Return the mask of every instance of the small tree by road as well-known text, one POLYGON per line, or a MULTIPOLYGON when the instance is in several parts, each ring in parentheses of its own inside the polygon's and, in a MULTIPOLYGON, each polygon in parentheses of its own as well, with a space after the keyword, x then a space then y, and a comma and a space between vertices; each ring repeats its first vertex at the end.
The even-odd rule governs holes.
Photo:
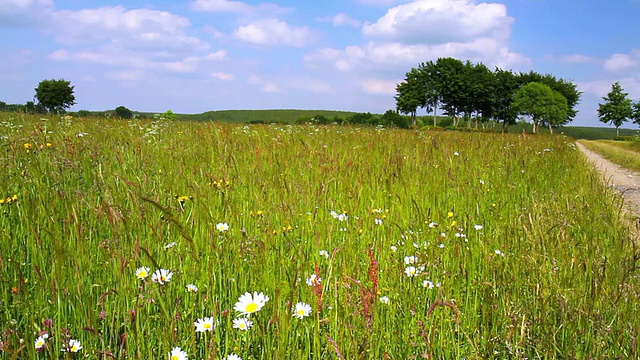
POLYGON ((40 105, 44 107, 48 112, 55 113, 59 113, 75 104, 74 87, 70 85, 70 82, 63 79, 56 80, 50 79, 52 80, 44 80, 40 82, 35 90, 36 92, 35 97, 40 105))
POLYGON ((612 89, 605 98, 603 96, 604 103, 599 104, 598 112, 598 116, 601 122, 609 124, 613 124, 616 128, 616 136, 619 136, 619 127, 623 125, 627 121, 632 118, 634 114, 632 101, 627 97, 628 93, 625 93, 619 83, 618 81, 612 85, 612 89))

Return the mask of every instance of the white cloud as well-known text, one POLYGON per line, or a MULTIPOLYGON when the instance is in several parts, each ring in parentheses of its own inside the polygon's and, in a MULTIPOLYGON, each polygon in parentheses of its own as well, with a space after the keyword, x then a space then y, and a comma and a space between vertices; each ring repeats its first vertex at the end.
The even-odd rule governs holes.
POLYGON ((625 78, 613 79, 615 78, 582 82, 577 82, 576 84, 579 91, 589 94, 597 96, 601 98, 606 96, 612 90, 612 83, 619 82, 624 92, 628 93, 629 98, 635 101, 640 99, 640 79, 633 77, 623 77, 625 78))
POLYGON ((181 49, 192 51, 207 50, 209 44, 194 37, 189 36, 184 32, 190 25, 189 19, 168 12, 145 9, 127 10, 120 6, 72 11, 58 11, 54 13, 52 31, 56 40, 60 43, 67 45, 90 45, 94 46, 107 43, 119 47, 133 49, 140 49, 159 48, 175 50, 181 49))
POLYGON ((5 27, 36 25, 52 12, 54 5, 53 0, 0 0, 0 28, 5 27))
POLYGON ((452 42, 467 42, 483 37, 504 41, 509 38, 511 25, 515 20, 508 16, 506 6, 498 3, 483 3, 477 4, 472 0, 418 0, 389 9, 387 13, 376 22, 372 24, 365 24, 363 28, 363 34, 378 38, 410 44, 440 44, 452 42))
POLYGON ((240 26, 234 33, 234 37, 240 40, 251 43, 261 45, 274 46, 281 45, 297 47, 304 47, 310 42, 312 35, 311 31, 306 27, 292 27, 285 22, 277 19, 266 19, 256 21, 244 26, 240 26))
POLYGON ((604 70, 615 72, 620 71, 631 70, 640 67, 640 50, 634 50, 629 54, 614 54, 608 59, 604 62, 604 70))
POLYGON ((215 12, 226 12, 237 13, 245 16, 262 15, 260 16, 270 15, 275 15, 287 13, 291 11, 291 9, 281 7, 272 3, 263 3, 256 6, 248 4, 244 2, 227 0, 196 0, 191 3, 191 9, 198 11, 215 12))
POLYGON ((566 63, 571 64, 582 64, 597 63, 598 59, 594 57, 580 54, 573 54, 571 55, 566 55, 561 57, 561 60, 566 63))
POLYGON ((230 81, 234 79, 235 77, 233 74, 221 72, 214 72, 216 73, 212 73, 211 76, 217 79, 225 81, 230 81))
POLYGON ((318 22, 331 23, 334 27, 347 26, 358 28, 361 26, 361 21, 354 19, 343 13, 339 13, 332 17, 325 17, 316 19, 318 22))
POLYGON ((362 91, 369 94, 387 95, 391 96, 395 95, 396 91, 396 85, 401 81, 399 80, 377 79, 372 78, 363 80, 360 84, 362 91))

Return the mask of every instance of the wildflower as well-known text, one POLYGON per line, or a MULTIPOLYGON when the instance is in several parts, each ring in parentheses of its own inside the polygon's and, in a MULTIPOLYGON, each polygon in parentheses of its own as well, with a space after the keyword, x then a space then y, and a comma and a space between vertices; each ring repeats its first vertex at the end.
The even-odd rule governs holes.
POLYGON ((417 268, 413 266, 407 266, 404 271, 407 276, 410 277, 414 277, 420 274, 420 270, 417 268))
POLYGON ((173 274, 172 272, 166 269, 160 269, 155 271, 152 276, 152 281, 161 285, 164 285, 165 283, 169 282, 173 274))
POLYGON ((433 289, 434 287, 434 283, 428 280, 424 280, 422 284, 423 287, 429 289, 433 289))
POLYGON ((24 145, 24 149, 28 149, 27 150, 32 148, 33 145, 29 143, 25 143, 24 145))
POLYGON ((447 218, 452 218, 454 215, 455 214, 451 211, 450 210, 447 214, 447 218))
POLYGON ((65 347, 61 349, 61 351, 66 352, 71 352, 75 353, 82 349, 81 343, 77 340, 73 339, 70 339, 68 345, 65 347))
POLYGON ((196 328, 195 332, 199 332, 212 331, 215 327, 213 317, 206 317, 202 319, 198 319, 194 324, 196 328))
POLYGON ((500 251, 502 250, 496 249, 495 252, 496 255, 499 255, 503 257, 506 255, 502 252, 500 251))
POLYGON ((459 152, 455 151, 457 152, 454 152, 455 157, 456 156, 459 156, 460 155, 459 152))
POLYGON ((388 296, 383 296, 379 298, 379 301, 384 304, 389 304, 390 300, 388 296))
POLYGON ((428 224, 429 228, 434 228, 438 226, 438 223, 436 222, 431 222, 428 224))
POLYGON ((407 264, 407 265, 416 263, 418 260, 419 259, 415 256, 405 256, 404 259, 404 263, 407 264))
POLYGON ((440 248, 444 248, 445 246, 443 243, 439 244, 438 248, 439 247, 440 248))
POLYGON ((186 287, 186 291, 189 292, 197 292, 198 290, 197 286, 193 284, 188 284, 186 287))
POLYGON ((188 196, 181 196, 175 195, 176 200, 182 205, 183 204, 188 200, 192 198, 188 196))
POLYGON ((309 316, 312 310, 312 307, 308 304, 300 302, 298 302, 292 309, 293 313, 292 316, 302 319, 305 317, 309 316))
POLYGON ((138 279, 143 280, 147 277, 148 277, 150 269, 149 267, 141 267, 137 269, 135 274, 138 279))
POLYGON ((230 354, 222 360, 242 360, 242 358, 237 355, 233 353, 230 354))
POLYGON ((396 246, 392 245, 390 248, 393 253, 397 252, 398 248, 396 246))
POLYGON ((377 217, 374 221, 375 225, 381 225, 383 224, 383 220, 378 218, 377 217))
POLYGON ((48 334, 46 333, 44 333, 36 339, 35 344, 35 349, 40 350, 46 345, 46 339, 48 338, 48 334))
POLYGON ((229 225, 226 223, 219 223, 217 224, 216 225, 216 229, 221 233, 229 230, 229 225))
POLYGON ((236 328, 243 331, 249 330, 253 325, 252 321, 246 318, 237 318, 233 320, 233 328, 236 328))
POLYGON ((169 249, 177 245, 177 242, 173 242, 169 243, 165 245, 164 246, 165 250, 169 249))
POLYGON ((327 250, 320 250, 319 253, 320 256, 324 256, 325 258, 329 258, 329 254, 327 250))
POLYGON ((338 220, 342 222, 348 220, 348 216, 345 214, 339 214, 337 218, 338 220))
POLYGON ((234 306, 234 310, 248 316, 255 312, 259 311, 266 303, 270 298, 262 293, 253 292, 253 295, 247 291, 246 293, 240 296, 238 301, 234 306))
POLYGON ((474 229, 478 231, 483 229, 483 225, 474 225, 474 229))
POLYGON ((306 281, 307 285, 311 286, 315 286, 321 283, 322 279, 315 274, 311 274, 309 278, 306 279, 306 281))
POLYGON ((170 353, 169 354, 169 359, 172 360, 187 360, 188 358, 187 353, 184 351, 179 347, 174 347, 170 353))

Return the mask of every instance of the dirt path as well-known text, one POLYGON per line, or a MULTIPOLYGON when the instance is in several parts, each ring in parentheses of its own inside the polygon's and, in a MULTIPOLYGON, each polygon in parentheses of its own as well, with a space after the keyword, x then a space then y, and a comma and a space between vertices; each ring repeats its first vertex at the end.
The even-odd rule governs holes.
POLYGON ((624 203, 625 207, 631 214, 634 219, 640 217, 640 173, 625 169, 613 163, 596 153, 588 149, 580 143, 575 144, 595 166, 597 170, 603 174, 606 183, 620 191, 624 197, 624 203))

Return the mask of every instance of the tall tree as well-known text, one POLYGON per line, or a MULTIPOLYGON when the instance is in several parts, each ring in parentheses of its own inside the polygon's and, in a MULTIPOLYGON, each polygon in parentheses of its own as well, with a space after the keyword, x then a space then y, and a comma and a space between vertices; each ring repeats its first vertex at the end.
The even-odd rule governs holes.
POLYGON ((494 72, 495 82, 495 87, 493 105, 492 109, 493 115, 497 120, 502 122, 502 131, 503 133, 507 131, 509 125, 515 124, 517 119, 518 113, 512 105, 515 97, 515 94, 520 85, 518 78, 513 72, 497 68, 494 72))
POLYGON ((130 119, 133 117, 133 113, 131 110, 124 106, 118 106, 114 111, 115 115, 119 118, 124 119, 130 119))
POLYGON ((625 93, 619 83, 619 82, 612 84, 612 89, 605 98, 603 96, 604 103, 599 105, 598 112, 598 116, 601 122, 609 124, 613 124, 616 128, 616 136, 619 136, 619 127, 625 122, 632 118, 633 114, 633 105, 631 100, 627 97, 629 93, 625 93))
POLYGON ((551 134, 553 134, 553 128, 562 125, 566 122, 568 110, 569 110, 566 98, 559 91, 552 90, 552 96, 550 106, 548 109, 547 113, 543 118, 543 120, 547 125, 551 134))
POLYGON ((36 93, 35 97, 40 105, 47 109, 47 111, 54 113, 58 113, 70 107, 75 104, 74 87, 70 85, 70 82, 63 79, 56 80, 50 79, 52 80, 44 80, 39 83, 37 88, 35 89, 36 93))
POLYGON ((533 133, 537 133, 540 122, 549 117, 550 110, 553 105, 553 92, 549 86, 536 82, 531 82, 525 85, 524 85, 516 92, 513 104, 514 107, 519 114, 531 116, 533 123, 533 133))
POLYGON ((406 114, 410 114, 412 123, 412 125, 416 126, 416 115, 418 107, 421 107, 423 103, 424 93, 421 82, 421 75, 418 69, 413 68, 407 73, 404 81, 396 86, 396 107, 399 112, 406 114))
POLYGON ((464 63, 460 60, 449 57, 447 58, 439 58, 435 64, 434 74, 438 85, 438 92, 441 97, 441 107, 447 115, 454 118, 454 126, 457 126, 459 117, 463 106, 463 95, 464 63))
POLYGON ((634 123, 640 125, 640 100, 634 104, 633 107, 633 117, 632 115, 633 121, 634 123))

